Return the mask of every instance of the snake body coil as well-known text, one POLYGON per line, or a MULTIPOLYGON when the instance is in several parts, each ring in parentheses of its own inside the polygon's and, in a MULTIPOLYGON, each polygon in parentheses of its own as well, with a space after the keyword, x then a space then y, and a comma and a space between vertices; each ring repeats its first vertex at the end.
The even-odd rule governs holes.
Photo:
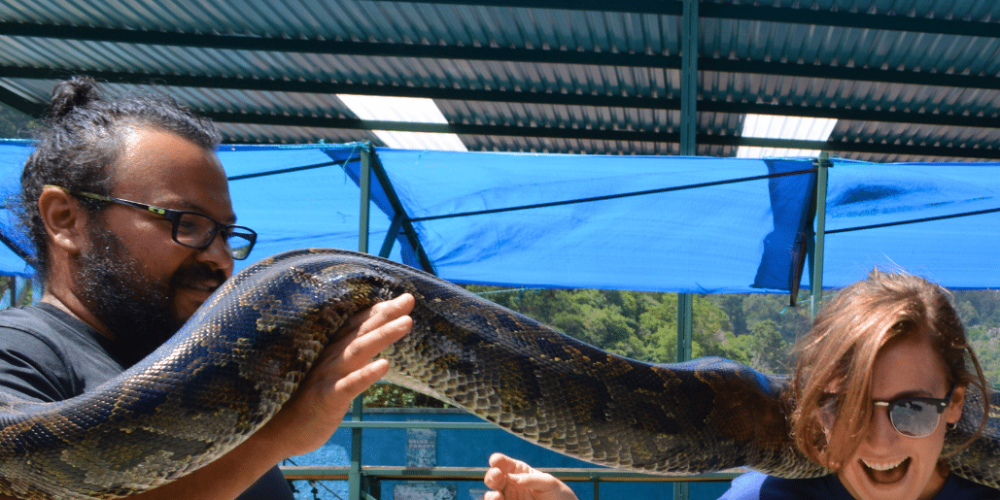
MULTIPOLYGON (((94 391, 59 403, 28 403, 0 393, 0 493, 31 499, 76 498, 114 498, 145 491, 197 469, 237 446, 277 412, 348 317, 373 304, 409 292, 416 298, 413 332, 381 353, 392 365, 388 380, 446 400, 527 440, 591 462, 648 472, 693 474, 745 466, 782 477, 809 477, 828 473, 798 452, 789 437, 785 403, 781 398, 784 382, 717 357, 672 365, 652 365, 615 356, 575 340, 427 274, 393 262, 361 254, 335 250, 306 250, 286 253, 257 262, 228 281, 170 341, 134 367, 94 391)), ((951 459, 953 470, 965 477, 998 488, 1000 447, 996 422, 992 418, 987 430, 969 448, 951 459)), ((973 396, 956 431, 949 431, 947 448, 963 442, 979 424, 973 396)))

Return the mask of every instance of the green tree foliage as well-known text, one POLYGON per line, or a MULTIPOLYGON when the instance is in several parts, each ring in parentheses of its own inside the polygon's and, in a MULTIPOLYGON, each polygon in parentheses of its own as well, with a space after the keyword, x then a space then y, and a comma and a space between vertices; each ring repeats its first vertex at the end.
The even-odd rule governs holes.
POLYGON ((982 291, 954 291, 954 299, 956 307, 966 328, 970 342, 990 383, 995 387, 1000 387, 1000 292, 993 290, 982 291))
POLYGON ((0 104, 0 139, 21 138, 29 138, 31 128, 35 126, 36 122, 32 120, 29 116, 12 109, 4 105, 0 104))
MULTIPOLYGON (((653 363, 667 363, 676 360, 677 294, 595 290, 501 289, 469 285, 470 291, 553 327, 569 335, 610 352, 653 363)), ((801 307, 788 307, 788 295, 749 294, 745 295, 695 295, 693 303, 692 348, 694 357, 719 356, 743 363, 765 373, 789 373, 791 366, 789 353, 797 338, 809 330, 811 323, 808 304, 801 307)), ((955 305, 967 326, 970 339, 991 382, 997 384, 1000 379, 1000 293, 993 291, 955 293, 955 305)), ((390 386, 376 386, 377 397, 366 395, 366 404, 385 406, 434 405, 433 400, 390 386)))
MULTIPOLYGON (((26 305, 32 303, 32 289, 29 281, 26 286, 24 281, 17 285, 22 288, 19 295, 15 296, 15 291, 13 288, 13 278, 6 276, 0 276, 0 308, 4 308, 11 305, 11 297, 14 296, 14 305, 26 305)), ((16 278, 20 280, 24 278, 16 278)))
POLYGON ((449 407, 449 405, 432 397, 397 386, 389 384, 378 383, 365 391, 363 395, 363 403, 366 408, 411 408, 415 407, 428 408, 442 408, 449 407))
MULTIPOLYGON (((471 291, 553 327, 571 336, 611 352, 654 363, 672 362, 676 359, 677 295, 639 292, 594 290, 498 290, 485 287, 468 287, 471 291)), ((693 302, 692 349, 694 357, 721 356, 743 362, 765 371, 787 372, 788 352, 796 337, 808 329, 810 322, 807 309, 788 307, 788 296, 777 295, 696 295, 693 302)))

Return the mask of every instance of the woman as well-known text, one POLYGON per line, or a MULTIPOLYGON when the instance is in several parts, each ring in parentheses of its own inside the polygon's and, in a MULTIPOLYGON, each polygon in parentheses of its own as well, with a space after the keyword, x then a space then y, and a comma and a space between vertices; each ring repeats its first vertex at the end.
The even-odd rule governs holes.
MULTIPOLYGON (((812 330, 796 345, 797 362, 790 390, 798 404, 790 420, 798 448, 813 460, 835 471, 832 475, 810 479, 780 479, 753 472, 738 477, 723 498, 729 500, 818 498, 876 500, 1000 499, 1000 491, 952 475, 941 460, 946 431, 960 420, 965 396, 970 385, 985 393, 987 383, 947 292, 919 277, 874 270, 867 279, 845 288, 832 297, 815 320, 812 330)), ((491 489, 485 500, 569 500, 577 498, 562 482, 519 461, 495 453, 484 481, 491 489)))

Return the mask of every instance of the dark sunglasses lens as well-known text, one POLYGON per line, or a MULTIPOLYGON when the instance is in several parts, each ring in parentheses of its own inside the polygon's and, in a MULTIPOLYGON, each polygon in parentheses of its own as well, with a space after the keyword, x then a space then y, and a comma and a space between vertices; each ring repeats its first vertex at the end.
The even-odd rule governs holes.
POLYGON ((891 404, 890 413, 890 419, 894 426, 901 434, 911 437, 923 437, 932 433, 937 427, 940 415, 935 406, 927 402, 912 400, 899 400, 891 404))

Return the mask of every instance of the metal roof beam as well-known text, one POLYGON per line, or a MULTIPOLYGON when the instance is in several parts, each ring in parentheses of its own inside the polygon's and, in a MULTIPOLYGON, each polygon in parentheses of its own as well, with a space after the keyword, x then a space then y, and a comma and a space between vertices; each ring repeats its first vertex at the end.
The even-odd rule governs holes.
MULTIPOLYGON (((679 143, 681 134, 674 132, 610 129, 582 129, 551 127, 527 127, 500 125, 438 124, 362 120, 346 118, 306 117, 285 115, 241 114, 210 112, 201 112, 201 114, 221 123, 231 123, 359 130, 381 130, 472 135, 522 137, 643 142, 679 143)), ((869 143, 840 141, 799 141, 775 139, 764 139, 698 134, 695 141, 700 145, 738 146, 742 145, 766 147, 820 150, 835 152, 852 152, 995 159, 1000 159, 1000 149, 990 148, 869 143)))
POLYGON ((232 77, 137 73, 113 71, 100 71, 74 70, 67 68, 35 68, 0 65, 0 75, 6 78, 63 80, 77 73, 85 74, 96 79, 118 84, 148 85, 291 93, 376 95, 399 97, 419 97, 435 99, 493 102, 512 102, 544 104, 642 108, 647 109, 679 109, 679 101, 662 98, 614 95, 554 93, 543 92, 434 87, 413 87, 393 85, 375 85, 296 80, 232 78, 232 77))
MULTIPOLYGON (((893 13, 872 14, 860 12, 804 9, 761 5, 702 2, 699 8, 699 17, 706 18, 801 24, 922 33, 1000 38, 1000 23, 915 17, 893 13)), ((682 12, 682 1, 618 0, 614 2, 601 2, 597 0, 479 0, 473 3, 468 0, 412 0, 412 3, 482 6, 629 13, 680 16, 682 12)))
POLYGON ((992 75, 972 75, 909 71, 863 67, 831 66, 826 65, 705 58, 699 59, 699 69, 704 72, 735 73, 750 73, 768 75, 809 78, 907 84, 927 86, 937 86, 967 88, 1000 89, 1000 79, 992 75))
MULTIPOLYGON (((276 92, 375 95, 399 97, 415 97, 448 100, 623 108, 670 110, 680 110, 680 100, 675 98, 590 94, 572 94, 519 91, 391 86, 284 80, 249 79, 183 75, 143 74, 108 71, 87 71, 88 76, 115 83, 276 92)), ((994 128, 1000 128, 1000 116, 983 116, 956 114, 944 114, 881 110, 779 105, 704 100, 697 103, 699 112, 742 114, 746 113, 827 118, 846 120, 994 128)), ((27 68, 0 65, 0 73, 6 77, 33 79, 65 79, 74 72, 66 69, 27 68)), ((41 111, 43 107, 24 101, 25 108, 41 111)))
MULTIPOLYGON (((168 85, 203 88, 332 94, 344 93, 349 94, 428 98, 433 99, 496 102, 529 103, 535 104, 650 109, 680 110, 679 99, 595 94, 570 94, 535 92, 364 85, 321 82, 243 79, 202 76, 168 75, 147 75, 131 73, 101 71, 86 73, 93 77, 115 83, 168 85)), ((779 105, 717 101, 699 101, 699 112, 742 114, 746 113, 831 118, 846 120, 994 128, 1000 128, 1000 117, 959 114, 942 114, 879 110, 779 105)), ((10 77, 63 79, 73 72, 54 70, 0 66, 0 73, 10 77)), ((18 110, 37 115, 45 106, 36 105, 0 88, 0 101, 15 103, 18 110)))
POLYGON ((6 88, 0 83, 0 102, 14 109, 30 116, 37 117, 42 116, 45 110, 45 106, 34 103, 22 97, 18 94, 6 88))
MULTIPOLYGON (((310 53, 360 56, 498 61, 524 63, 570 64, 665 69, 681 69, 681 57, 671 55, 493 47, 458 46, 309 40, 226 35, 172 33, 89 27, 80 27, 0 22, 0 35, 51 38, 55 39, 190 47, 227 50, 245 50, 290 53, 310 53)), ((751 73, 767 75, 969 88, 1000 89, 1000 79, 993 75, 973 75, 904 71, 890 69, 722 59, 701 56, 697 63, 699 70, 729 73, 751 73)))
POLYGON ((661 15, 673 15, 680 16, 682 12, 682 1, 667 1, 627 0, 611 2, 599 0, 480 0, 473 2, 466 0, 414 0, 409 3, 498 7, 584 11, 633 13, 661 15))
POLYGON ((209 49, 295 53, 334 54, 361 56, 501 61, 619 66, 631 66, 661 68, 680 68, 680 57, 648 54, 582 51, 574 50, 549 50, 497 47, 449 46, 421 44, 384 43, 261 37, 255 36, 145 31, 112 28, 0 22, 0 36, 17 36, 102 42, 185 47, 209 49))
POLYGON ((701 17, 784 23, 909 32, 982 37, 989 38, 1000 38, 1000 23, 942 19, 921 18, 893 13, 872 14, 846 11, 818 10, 796 8, 726 4, 706 2, 701 8, 700 13, 701 17))
POLYGON ((759 103, 746 103, 711 101, 699 101, 698 107, 700 113, 711 112, 735 114, 757 114, 822 118, 835 118, 839 120, 937 125, 968 127, 1000 128, 1000 116, 927 113, 867 109, 839 108, 808 106, 775 105, 759 103))

